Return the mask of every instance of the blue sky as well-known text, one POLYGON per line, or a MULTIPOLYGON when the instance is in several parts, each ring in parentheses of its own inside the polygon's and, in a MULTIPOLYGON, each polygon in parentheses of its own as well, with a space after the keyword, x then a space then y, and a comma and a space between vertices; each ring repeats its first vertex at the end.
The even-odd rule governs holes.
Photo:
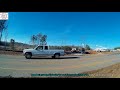
POLYGON ((90 45, 93 48, 100 46, 102 47, 113 48, 117 46, 120 46, 120 13, 118 12, 10 12, 9 14, 9 18, 8 25, 9 23, 8 30, 8 42, 12 37, 17 42, 29 43, 31 35, 40 33, 45 34, 48 36, 47 43, 48 41, 48 45, 80 45, 83 43, 90 45))

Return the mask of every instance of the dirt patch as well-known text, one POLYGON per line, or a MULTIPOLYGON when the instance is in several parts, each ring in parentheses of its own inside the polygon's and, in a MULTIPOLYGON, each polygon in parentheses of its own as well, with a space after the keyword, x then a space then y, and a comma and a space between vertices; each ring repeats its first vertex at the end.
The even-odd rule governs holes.
POLYGON ((22 51, 0 51, 0 54, 9 55, 22 55, 22 51))
POLYGON ((87 52, 89 52, 91 54, 97 54, 98 52, 90 50, 87 50, 87 52))
POLYGON ((108 67, 97 70, 85 72, 83 73, 88 74, 90 75, 84 78, 120 78, 120 63, 117 64, 113 65, 108 67))

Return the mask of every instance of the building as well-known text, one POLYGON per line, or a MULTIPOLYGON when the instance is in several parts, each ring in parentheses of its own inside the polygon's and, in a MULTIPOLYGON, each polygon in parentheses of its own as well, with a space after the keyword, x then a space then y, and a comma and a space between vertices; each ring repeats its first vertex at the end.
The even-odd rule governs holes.
POLYGON ((77 48, 72 48, 71 52, 72 51, 75 51, 76 49, 77 48))
POLYGON ((108 50, 107 48, 100 47, 102 48, 98 48, 94 49, 94 51, 99 52, 109 51, 108 50))

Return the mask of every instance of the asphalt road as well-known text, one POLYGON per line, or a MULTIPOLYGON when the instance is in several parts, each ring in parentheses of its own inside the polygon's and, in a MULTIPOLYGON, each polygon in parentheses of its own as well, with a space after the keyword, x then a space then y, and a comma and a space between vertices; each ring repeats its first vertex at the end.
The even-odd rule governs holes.
POLYGON ((24 56, 20 56, 4 55, 0 55, 0 76, 6 76, 10 75, 14 77, 31 77, 31 74, 75 74, 84 72, 88 71, 95 70, 109 66, 120 62, 120 54, 112 54, 110 55, 97 55, 79 56, 65 56, 60 58, 62 59, 52 59, 48 57, 49 58, 41 58, 25 59, 25 57, 24 56))

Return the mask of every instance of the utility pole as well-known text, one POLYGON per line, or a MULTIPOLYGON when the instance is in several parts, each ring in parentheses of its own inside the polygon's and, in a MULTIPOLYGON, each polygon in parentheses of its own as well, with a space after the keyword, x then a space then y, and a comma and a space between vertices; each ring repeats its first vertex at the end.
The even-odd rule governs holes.
POLYGON ((81 40, 82 52, 81 51, 82 55, 85 51, 85 44, 86 46, 85 41, 85 35, 81 37, 81 40))

